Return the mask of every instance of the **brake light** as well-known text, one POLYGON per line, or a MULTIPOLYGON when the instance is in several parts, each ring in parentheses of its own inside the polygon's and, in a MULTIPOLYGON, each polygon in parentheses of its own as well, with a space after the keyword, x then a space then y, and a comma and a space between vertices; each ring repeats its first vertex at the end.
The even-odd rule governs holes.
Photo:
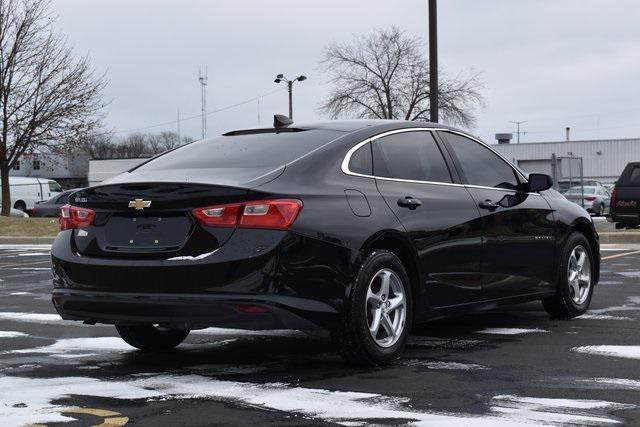
POLYGON ((253 201, 241 204, 233 204, 213 206, 194 209, 193 213, 202 225, 208 226, 227 227, 273 229, 286 230, 293 224, 299 213, 302 208, 302 201, 295 199, 275 199, 269 200, 253 201))
POLYGON ((592 201, 596 200, 596 197, 590 196, 583 198, 588 201, 592 201))
POLYGON ((95 218, 95 211, 90 209, 77 207, 67 204, 60 208, 59 220, 60 230, 83 228, 90 226, 95 218))
POLYGON ((615 186, 611 196, 610 202, 610 206, 617 206, 618 190, 615 186))

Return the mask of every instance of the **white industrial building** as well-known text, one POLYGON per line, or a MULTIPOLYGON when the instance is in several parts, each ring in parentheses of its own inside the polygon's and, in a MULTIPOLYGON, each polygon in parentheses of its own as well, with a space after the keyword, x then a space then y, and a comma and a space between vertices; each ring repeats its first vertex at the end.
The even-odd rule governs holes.
POLYGON ((122 159, 110 159, 90 160, 89 164, 88 181, 90 186, 98 185, 103 181, 133 168, 149 158, 124 158, 122 159))
MULTIPOLYGON (((581 165, 583 180, 599 181, 604 184, 613 183, 617 180, 627 163, 634 161, 640 161, 640 137, 629 139, 593 140, 529 143, 500 143, 491 146, 506 158, 512 161, 527 173, 535 172, 549 174, 560 184, 579 180, 581 165)), ((501 142, 508 141, 508 138, 501 138, 501 142)), ((496 136, 505 136, 504 133, 496 136)))

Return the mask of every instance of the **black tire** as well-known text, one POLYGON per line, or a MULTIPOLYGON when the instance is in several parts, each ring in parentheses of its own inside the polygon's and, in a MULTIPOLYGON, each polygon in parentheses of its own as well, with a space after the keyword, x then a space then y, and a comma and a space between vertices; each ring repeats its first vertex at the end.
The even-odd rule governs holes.
POLYGON ((26 212, 26 204, 22 201, 18 201, 14 204, 14 208, 23 212, 26 212))
MULTIPOLYGON (((412 320, 412 299, 410 282, 404 266, 398 257, 391 252, 384 250, 378 250, 371 253, 362 264, 351 292, 351 296, 345 308, 345 322, 332 331, 332 339, 342 357, 352 364, 362 366, 378 366, 386 364, 396 359, 401 355, 410 332, 412 320), (405 299, 404 323, 401 316, 398 323, 403 325, 401 332, 397 334, 395 343, 387 347, 383 347, 376 342, 370 333, 368 323, 371 313, 367 305, 367 292, 375 277, 383 270, 389 270, 395 273, 396 285, 400 282, 403 288, 405 299)), ((387 305, 391 300, 391 291, 387 305)), ((398 312, 394 312, 393 316, 398 316, 398 312)))
POLYGON ((574 232, 568 238, 561 252, 556 290, 556 294, 541 301, 546 311, 552 316, 556 318, 571 318, 579 316, 585 313, 589 307, 592 297, 595 283, 593 281, 595 271, 594 258, 592 250, 587 239, 582 233, 574 232), (571 254, 577 247, 583 247, 589 259, 590 271, 590 285, 585 301, 579 304, 574 301, 573 296, 574 293, 571 288, 568 277, 568 267, 571 254))
POLYGON ((122 339, 130 345, 146 352, 157 352, 166 351, 174 348, 184 341, 190 332, 189 330, 180 330, 164 328, 153 325, 116 325, 116 329, 122 339))

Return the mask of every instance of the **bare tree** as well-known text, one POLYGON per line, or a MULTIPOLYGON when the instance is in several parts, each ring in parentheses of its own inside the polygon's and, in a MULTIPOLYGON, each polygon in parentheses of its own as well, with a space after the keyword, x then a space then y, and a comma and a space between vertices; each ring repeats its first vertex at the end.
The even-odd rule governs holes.
POLYGON ((105 85, 104 76, 96 76, 87 57, 77 58, 62 36, 53 28, 54 18, 49 9, 49 0, 0 0, 0 184, 2 188, 2 215, 9 215, 10 203, 9 170, 23 154, 48 147, 58 147, 99 126, 102 108, 101 93, 105 85))
POLYGON ((115 139, 109 134, 94 134, 83 138, 80 144, 91 159, 135 158, 146 157, 150 157, 163 152, 194 141, 192 137, 184 136, 180 140, 177 133, 169 131, 163 131, 157 134, 134 133, 123 138, 115 139))
MULTIPOLYGON (((407 36, 405 32, 394 26, 387 30, 377 30, 366 36, 356 37, 351 43, 341 44, 334 43, 326 48, 321 64, 329 74, 333 88, 328 97, 321 106, 321 111, 335 118, 344 117, 377 119, 429 120, 429 69, 428 62, 425 58, 427 51, 420 39, 407 36)), ((471 128, 475 123, 474 109, 483 105, 483 98, 480 93, 481 85, 477 74, 466 77, 449 78, 441 74, 439 81, 440 115, 445 122, 471 128)))

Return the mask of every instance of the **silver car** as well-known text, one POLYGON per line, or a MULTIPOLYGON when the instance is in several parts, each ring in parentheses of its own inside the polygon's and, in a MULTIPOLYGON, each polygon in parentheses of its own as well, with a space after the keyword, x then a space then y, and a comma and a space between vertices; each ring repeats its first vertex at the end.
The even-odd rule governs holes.
POLYGON ((571 187, 564 195, 567 199, 583 207, 589 212, 597 216, 603 215, 609 212, 611 195, 608 189, 601 185, 585 185, 584 187, 578 186, 571 187))

